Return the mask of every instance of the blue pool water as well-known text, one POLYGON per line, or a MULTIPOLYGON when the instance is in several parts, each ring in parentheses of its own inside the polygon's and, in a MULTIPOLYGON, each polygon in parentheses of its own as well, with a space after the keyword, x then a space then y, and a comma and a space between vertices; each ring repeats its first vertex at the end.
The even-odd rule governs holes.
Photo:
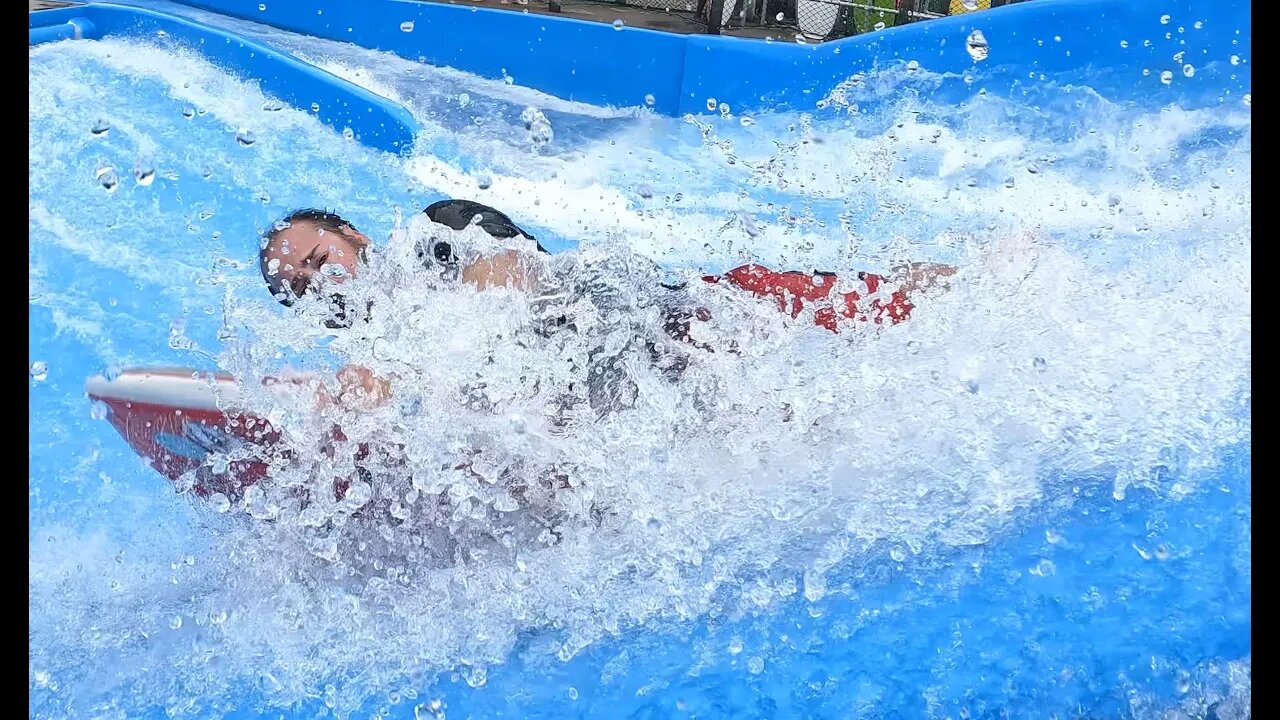
MULTIPOLYGON (((61 42, 30 50, 30 281, 29 669, 31 717, 758 718, 1238 718, 1249 717, 1251 577, 1250 351, 1251 123, 1248 101, 1212 85, 1250 58, 1221 58, 1133 98, 1103 91, 1148 68, 1102 68, 1012 91, 962 97, 958 89, 1020 71, 997 63, 962 79, 899 63, 855 77, 807 113, 674 119, 566 102, 513 85, 235 21, 217 20, 406 104, 426 129, 415 154, 397 159, 366 149, 164 39, 61 42), (468 196, 503 208, 554 250, 627 247, 677 272, 724 269, 755 258, 777 267, 886 269, 902 257, 958 263, 960 283, 892 332, 820 336, 712 293, 704 300, 762 350, 741 360, 704 359, 685 389, 661 390, 627 416, 542 449, 579 462, 584 484, 559 506, 561 541, 544 547, 484 545, 498 528, 482 515, 457 515, 436 538, 461 552, 454 561, 428 563, 383 536, 412 522, 262 523, 247 504, 224 511, 183 494, 137 460, 82 393, 86 376, 140 364, 228 368, 250 378, 289 364, 322 371, 350 361, 398 369, 431 413, 351 426, 353 436, 389 432, 426 452, 436 436, 467 426, 486 449, 514 453, 516 442, 440 399, 479 364, 449 337, 488 343, 495 307, 442 297, 438 314, 382 318, 374 343, 299 327, 268 300, 254 260, 259 234, 295 206, 335 208, 383 247, 418 209, 443 196, 468 196), (690 424, 692 395, 720 401, 701 428, 690 424), (519 117, 536 107, 555 133, 537 135, 519 117), (813 424, 775 422, 773 399, 813 424), (586 495, 607 511, 592 523, 577 502, 586 495)), ((555 377, 550 365, 502 344, 522 373, 555 377)), ((415 289, 395 287, 388 297, 411 301, 415 289)))

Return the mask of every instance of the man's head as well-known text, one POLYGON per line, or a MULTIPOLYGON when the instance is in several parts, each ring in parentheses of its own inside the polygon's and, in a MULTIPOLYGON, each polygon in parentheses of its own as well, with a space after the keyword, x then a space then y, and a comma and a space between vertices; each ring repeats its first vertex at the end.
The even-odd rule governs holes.
MULTIPOLYGON (((325 283, 341 284, 358 272, 371 241, 339 215, 316 209, 296 210, 276 223, 266 235, 259 256, 261 272, 270 292, 282 305, 291 306, 302 295, 319 290, 325 283)), ((423 211, 431 221, 458 231, 474 224, 493 237, 503 239, 522 236, 534 241, 538 251, 547 252, 532 236, 517 226, 504 214, 491 207, 473 201, 453 199, 432 204, 423 211)), ((444 266, 456 275, 458 258, 450 238, 433 237, 418 244, 417 255, 424 266, 444 266)), ((346 300, 332 289, 324 292, 330 301, 332 313, 331 326, 346 326, 346 300)))
POLYGON ((355 274, 371 241, 338 215, 315 209, 296 210, 276 223, 266 235, 259 255, 261 272, 273 297, 286 306, 292 305, 297 298, 327 283, 341 283, 355 274))

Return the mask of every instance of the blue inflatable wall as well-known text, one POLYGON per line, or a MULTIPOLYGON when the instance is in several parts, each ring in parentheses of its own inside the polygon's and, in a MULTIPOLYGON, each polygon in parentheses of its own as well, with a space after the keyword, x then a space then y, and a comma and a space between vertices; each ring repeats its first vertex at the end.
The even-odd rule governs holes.
MULTIPOLYGON (((679 35, 529 13, 406 0, 185 0, 184 4, 301 33, 342 41, 492 78, 512 77, 516 83, 567 99, 612 106, 641 106, 651 98, 653 110, 665 114, 708 113, 712 99, 736 112, 813 110, 833 86, 855 74, 912 61, 946 79, 934 92, 943 99, 958 101, 975 92, 1018 93, 1065 74, 1114 99, 1197 107, 1228 101, 1250 92, 1251 12, 1246 0, 1039 0, 817 44, 803 44, 701 35, 679 35), (975 59, 968 48, 974 31, 980 32, 990 52, 985 59, 975 59)), ((417 125, 405 109, 293 57, 227 33, 155 11, 96 3, 74 8, 32 13, 31 43, 81 36, 166 31, 175 39, 262 83, 263 89, 301 109, 319 103, 321 119, 336 128, 351 127, 367 145, 400 152, 411 143, 417 125)))
POLYGON ((410 113, 401 106, 289 55, 222 31, 158 12, 106 4, 89 4, 31 13, 29 21, 29 41, 31 45, 65 39, 92 39, 112 35, 158 38, 198 51, 217 63, 259 83, 263 91, 297 108, 313 110, 321 121, 339 130, 350 128, 360 141, 372 147, 396 153, 407 151, 412 145, 418 126, 410 113))
POLYGON ((808 110, 837 83, 858 72, 912 59, 933 72, 962 73, 980 66, 1017 66, 1021 72, 986 90, 1000 93, 1015 84, 1098 66, 1132 68, 1133 87, 1113 89, 1124 94, 1178 93, 1176 86, 1188 84, 1182 67, 1193 64, 1197 86, 1248 92, 1248 69, 1234 66, 1235 82, 1225 69, 1232 54, 1247 54, 1250 36, 1250 6, 1243 0, 1039 0, 813 45, 702 35, 677 35, 550 16, 410 0, 182 0, 186 4, 303 33, 377 49, 494 78, 511 75, 515 82, 559 97, 603 105, 639 106, 652 94, 656 111, 666 114, 706 113, 709 97, 736 110, 808 110), (981 30, 991 51, 987 60, 975 62, 966 46, 972 31, 981 30), (1161 86, 1161 72, 1174 72, 1173 89, 1161 86))

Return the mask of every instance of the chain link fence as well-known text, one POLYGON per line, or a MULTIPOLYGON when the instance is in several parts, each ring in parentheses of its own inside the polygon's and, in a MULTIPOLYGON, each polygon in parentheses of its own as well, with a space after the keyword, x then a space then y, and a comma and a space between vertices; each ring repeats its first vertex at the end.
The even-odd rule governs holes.
MULTIPOLYGON (((816 41, 833 39, 880 30, 922 20, 941 17, 950 14, 952 0, 789 0, 789 10, 793 13, 795 26, 805 39, 816 41)), ((967 0, 954 0, 955 4, 961 4, 967 0)))
POLYGON ((698 0, 626 0, 621 4, 649 9, 677 12, 687 12, 692 13, 697 12, 699 4, 698 0))
MULTIPOLYGON (((676 22, 687 30, 701 26, 707 33, 764 36, 771 30, 782 36, 799 35, 812 42, 836 39, 924 20, 984 10, 1025 0, 599 0, 605 3, 666 12, 684 18, 676 22)), ((560 0, 547 0, 551 12, 560 12, 560 0)))
POLYGON ((711 34, 756 28, 797 32, 810 41, 831 40, 923 20, 989 9, 1023 0, 613 0, 618 3, 641 8, 689 14, 711 34))

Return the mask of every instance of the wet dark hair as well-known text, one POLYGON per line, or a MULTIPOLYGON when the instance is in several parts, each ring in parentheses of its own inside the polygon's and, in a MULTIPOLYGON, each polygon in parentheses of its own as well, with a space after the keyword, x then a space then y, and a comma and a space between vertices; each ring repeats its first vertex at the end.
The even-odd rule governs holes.
MULTIPOLYGON (((491 207, 475 201, 458 199, 445 199, 429 205, 423 212, 433 221, 459 231, 474 224, 495 238, 503 239, 522 236, 534 241, 538 251, 548 253, 538 242, 535 237, 518 226, 505 214, 491 207)), ((432 258, 443 264, 456 262, 457 258, 450 243, 442 240, 433 240, 431 247, 417 247, 418 259, 426 264, 432 258)))
POLYGON ((268 250, 279 235, 295 222, 310 222, 326 231, 341 234, 344 228, 355 229, 351 223, 335 213, 313 208, 303 208, 292 212, 273 224, 272 228, 264 234, 259 253, 260 272, 270 292, 276 300, 287 307, 292 306, 296 299, 291 290, 282 283, 277 273, 270 273, 268 250))

